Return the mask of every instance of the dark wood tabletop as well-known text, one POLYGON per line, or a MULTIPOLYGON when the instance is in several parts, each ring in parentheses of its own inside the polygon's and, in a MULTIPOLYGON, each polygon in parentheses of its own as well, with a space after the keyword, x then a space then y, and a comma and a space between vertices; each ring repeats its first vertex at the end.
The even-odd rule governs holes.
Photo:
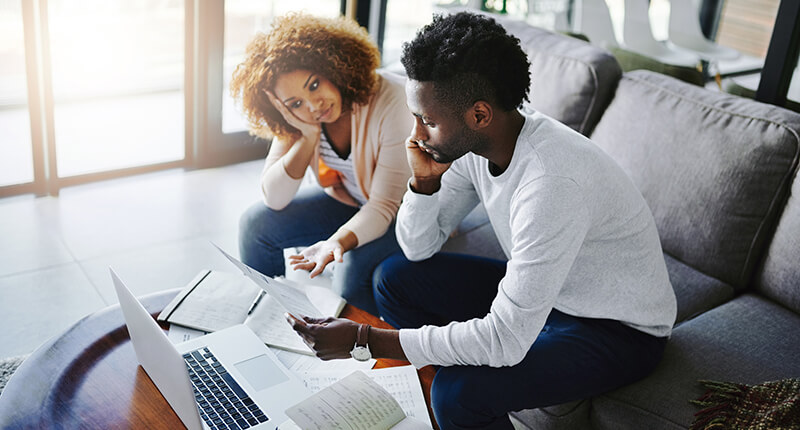
MULTIPOLYGON (((114 305, 83 318, 62 334, 47 341, 26 359, 11 378, 0 396, 0 429, 24 428, 49 429, 120 429, 131 428, 164 429, 183 428, 181 422, 138 363, 119 306, 114 305)), ((181 289, 176 289, 140 297, 141 302, 154 318, 181 289)), ((382 328, 391 328, 387 323, 364 311, 347 305, 340 316, 382 328)), ((418 370, 430 414, 430 389, 435 370, 429 366, 418 370)), ((376 368, 405 365, 409 362, 397 360, 379 359, 376 368)), ((160 324, 166 331, 168 325, 160 324)))

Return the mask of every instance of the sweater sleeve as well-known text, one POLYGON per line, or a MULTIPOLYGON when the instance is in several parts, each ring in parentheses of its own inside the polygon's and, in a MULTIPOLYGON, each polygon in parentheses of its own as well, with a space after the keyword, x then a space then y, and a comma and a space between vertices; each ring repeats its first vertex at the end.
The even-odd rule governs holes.
POLYGON ((550 312, 581 247, 589 225, 587 210, 577 185, 569 179, 549 177, 543 177, 519 188, 512 199, 510 218, 512 249, 505 277, 500 281, 497 294, 486 317, 460 322, 452 322, 444 327, 426 326, 416 329, 402 329, 399 334, 402 347, 410 362, 417 367, 433 364, 446 366, 457 365, 486 365, 494 367, 513 366, 522 360, 540 332, 550 312))
POLYGON ((287 153, 291 146, 275 138, 272 142, 261 175, 260 184, 263 201, 270 208, 274 210, 279 210, 284 208, 294 197, 302 182, 302 178, 298 179, 293 178, 288 174, 280 161, 281 157, 287 153))
POLYGON ((479 198, 470 180, 461 167, 461 159, 455 161, 442 177, 442 183, 439 191, 430 196, 413 192, 408 185, 403 202, 398 212, 398 218, 396 226, 396 234, 398 242, 406 258, 412 261, 420 261, 428 258, 438 252, 461 221, 479 202, 479 198))
POLYGON ((409 112, 405 103, 404 92, 388 92, 377 112, 370 120, 368 127, 377 127, 378 151, 369 191, 368 201, 360 208, 358 212, 341 227, 354 233, 358 240, 358 247, 383 236, 395 218, 405 191, 405 185, 410 175, 410 171, 405 152, 405 142, 413 125, 413 117, 409 112))

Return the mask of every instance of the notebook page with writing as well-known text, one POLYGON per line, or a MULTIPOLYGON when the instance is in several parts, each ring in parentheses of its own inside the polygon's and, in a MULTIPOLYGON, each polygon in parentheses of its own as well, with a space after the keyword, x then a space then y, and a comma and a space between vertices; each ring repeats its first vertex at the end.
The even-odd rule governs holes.
POLYGON ((180 325, 206 332, 212 332, 224 329, 244 322, 247 316, 248 308, 260 291, 253 281, 240 274, 205 270, 198 274, 162 311, 158 316, 158 320, 180 325))
POLYGON ((286 410, 287 414, 299 428, 308 429, 312 428, 366 430, 388 430, 394 428, 417 429, 429 429, 430 427, 419 421, 406 417, 399 404, 387 391, 361 371, 356 371, 286 410))
MULTIPOLYGON (((393 367, 365 370, 365 374, 392 395, 404 412, 406 416, 415 418, 432 427, 417 371, 412 365, 393 367)), ((306 387, 315 392, 335 383, 350 374, 353 370, 343 369, 332 369, 327 370, 310 370, 298 374, 303 380, 306 387)))

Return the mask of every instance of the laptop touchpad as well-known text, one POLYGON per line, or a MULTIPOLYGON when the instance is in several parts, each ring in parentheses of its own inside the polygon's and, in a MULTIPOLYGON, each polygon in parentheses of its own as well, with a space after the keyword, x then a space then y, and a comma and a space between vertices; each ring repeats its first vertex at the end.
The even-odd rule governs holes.
POLYGON ((258 391, 265 389, 288 380, 288 378, 275 364, 270 358, 265 355, 261 355, 235 364, 236 368, 245 378, 250 385, 258 391))

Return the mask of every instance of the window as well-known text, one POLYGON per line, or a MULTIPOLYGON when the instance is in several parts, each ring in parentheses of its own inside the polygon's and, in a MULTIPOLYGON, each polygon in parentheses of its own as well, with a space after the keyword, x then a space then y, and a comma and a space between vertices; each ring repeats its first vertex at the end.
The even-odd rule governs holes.
POLYGON ((49 0, 48 7, 49 48, 54 106, 54 135, 59 177, 64 177, 184 159, 184 0, 173 0, 156 2, 147 0, 127 0, 123 2, 110 2, 103 0, 49 0))
POLYGON ((34 182, 31 131, 27 91, 25 44, 21 3, 15 0, 0 0, 0 128, 2 135, 0 142, 0 186, 34 182))

